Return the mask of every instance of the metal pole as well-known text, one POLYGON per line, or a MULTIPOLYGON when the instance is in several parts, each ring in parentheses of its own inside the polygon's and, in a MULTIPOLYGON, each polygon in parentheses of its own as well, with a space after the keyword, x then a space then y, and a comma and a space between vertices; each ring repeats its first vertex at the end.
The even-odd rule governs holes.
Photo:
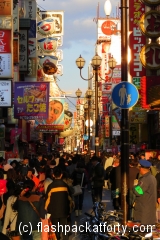
MULTIPOLYGON (((128 113, 128 109, 122 109, 121 128, 121 205, 123 212, 123 222, 122 224, 126 225, 127 219, 127 206, 126 197, 128 188, 129 160, 129 124, 128 113)), ((128 35, 127 24, 127 8, 128 10, 127 3, 130 1, 122 0, 121 1, 121 60, 121 77, 122 81, 128 81, 128 38, 127 33, 128 35)))
POLYGON ((88 152, 90 156, 90 106, 91 108, 90 103, 90 97, 88 97, 88 152))
POLYGON ((99 156, 99 138, 98 134, 99 130, 98 119, 98 67, 95 67, 95 155, 98 156, 99 156))

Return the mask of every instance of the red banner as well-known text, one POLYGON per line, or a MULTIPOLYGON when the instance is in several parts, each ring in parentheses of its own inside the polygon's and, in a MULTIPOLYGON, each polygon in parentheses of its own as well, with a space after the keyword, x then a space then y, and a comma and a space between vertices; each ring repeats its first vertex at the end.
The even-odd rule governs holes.
POLYGON ((130 70, 130 75, 133 77, 141 77, 147 74, 145 68, 143 68, 139 58, 139 54, 144 44, 145 46, 146 41, 146 37, 142 35, 142 34, 139 28, 139 24, 141 16, 145 13, 145 5, 139 0, 130 0, 129 3, 130 4, 129 9, 129 32, 131 33, 129 39, 129 45, 131 53, 131 59, 129 64, 130 70))

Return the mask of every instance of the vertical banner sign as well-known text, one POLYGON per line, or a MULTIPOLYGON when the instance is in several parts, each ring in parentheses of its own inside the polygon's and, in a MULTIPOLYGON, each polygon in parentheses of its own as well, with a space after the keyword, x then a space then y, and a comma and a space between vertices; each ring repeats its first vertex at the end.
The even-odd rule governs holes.
POLYGON ((131 77, 141 77, 146 75, 146 71, 144 67, 143 68, 140 60, 139 55, 139 54, 143 45, 145 45, 146 39, 146 38, 141 32, 139 26, 141 16, 145 13, 145 4, 138 0, 130 0, 129 3, 129 32, 131 33, 129 37, 129 45, 131 53, 131 60, 129 64, 130 72, 131 77))
POLYGON ((0 32, 0 78, 11 78, 13 77, 12 68, 12 48, 11 44, 12 40, 12 30, 7 30, 1 29, 0 32))
POLYGON ((37 27, 36 19, 37 9, 37 3, 35 0, 31 0, 29 1, 25 1, 25 5, 26 13, 25 18, 27 18, 31 19, 31 26, 28 33, 28 73, 26 77, 26 81, 37 81, 37 41, 36 37, 37 27))
POLYGON ((11 18, 13 9, 12 2, 14 2, 10 0, 4 1, 5 0, 0 0, 0 78, 11 78, 13 77, 12 51, 12 24, 13 26, 11 18))
POLYGON ((28 38, 28 31, 26 30, 20 30, 19 43, 19 70, 22 71, 27 71, 28 69, 28 42, 27 44, 28 38))
POLYGON ((109 116, 105 116, 105 137, 108 138, 110 137, 110 117, 109 116))
MULTIPOLYGON (((14 34, 13 47, 13 63, 15 64, 19 63, 19 33, 18 35, 19 29, 19 11, 18 4, 13 4, 13 34, 14 32, 13 36, 14 34)), ((18 79, 17 80, 18 82, 18 79)))

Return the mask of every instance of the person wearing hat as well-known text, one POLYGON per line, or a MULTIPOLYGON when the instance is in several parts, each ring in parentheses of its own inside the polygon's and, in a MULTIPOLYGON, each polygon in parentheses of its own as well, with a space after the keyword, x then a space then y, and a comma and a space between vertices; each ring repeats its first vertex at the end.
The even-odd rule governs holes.
POLYGON ((133 193, 135 194, 134 213, 134 219, 135 221, 139 221, 144 225, 155 225, 156 219, 156 212, 157 192, 157 185, 156 178, 152 175, 150 171, 151 163, 144 159, 139 161, 139 172, 140 176, 138 180, 134 182, 133 193))

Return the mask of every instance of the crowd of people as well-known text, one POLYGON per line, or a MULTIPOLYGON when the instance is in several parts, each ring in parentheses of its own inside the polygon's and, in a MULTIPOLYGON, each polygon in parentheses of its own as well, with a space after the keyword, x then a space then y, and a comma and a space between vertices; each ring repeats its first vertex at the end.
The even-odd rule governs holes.
MULTIPOLYGON (((129 162, 129 169, 128 176, 129 176, 127 196, 126 195, 126 200, 128 204, 128 220, 132 220, 141 222, 141 224, 146 225, 154 225, 158 221, 157 210, 160 209, 160 164, 160 154, 155 158, 150 157, 147 161, 145 158, 145 153, 136 154, 130 153, 129 162)), ((111 190, 111 197, 113 204, 115 210, 121 209, 121 159, 120 152, 118 155, 114 155, 111 153, 104 153, 102 162, 106 173, 105 182, 105 186, 111 190)))
MULTIPOLYGON (((20 232, 20 240, 42 240, 42 232, 38 230, 38 224, 44 219, 48 218, 51 224, 57 227, 57 224, 63 225, 71 224, 71 213, 75 214, 75 217, 82 215, 83 202, 85 187, 88 191, 92 190, 92 196, 93 202, 102 200, 102 194, 104 178, 104 169, 100 162, 100 158, 93 156, 91 159, 85 151, 83 155, 77 154, 70 154, 64 153, 61 155, 57 152, 51 155, 45 156, 40 154, 31 158, 24 156, 22 161, 19 162, 15 160, 9 164, 1 156, 0 161, 0 239, 8 239, 7 236, 18 236, 20 232), (74 186, 78 185, 82 186, 82 193, 79 195, 74 195, 75 193, 74 186)), ((60 240, 60 232, 56 231, 49 239, 60 240)), ((68 239, 68 235, 62 232, 63 240, 68 239)))
MULTIPOLYGON (((44 156, 40 154, 31 158, 24 156, 22 161, 19 162, 15 160, 8 164, 4 158, 0 157, 0 239, 10 239, 6 236, 16 236, 20 233, 20 240, 42 240, 42 231, 38 231, 38 224, 47 218, 52 225, 58 230, 58 224, 63 226, 67 224, 72 224, 72 219, 73 213, 76 217, 82 215, 84 195, 85 190, 92 193, 92 201, 102 201, 102 196, 103 188, 110 189, 113 206, 115 210, 121 209, 121 157, 120 152, 116 155, 110 153, 102 152, 101 157, 93 156, 91 158, 86 149, 83 154, 74 154, 62 153, 61 155, 57 152, 50 155, 44 156), (82 190, 81 194, 75 196, 75 186, 81 185, 82 190)), ((160 155, 155 159, 146 160, 144 154, 136 155, 130 153, 129 166, 129 178, 127 198, 128 206, 128 219, 132 219, 136 221, 141 221, 142 224, 155 224, 156 220, 156 208, 160 203, 160 155)), ((50 235, 50 239, 61 239, 60 234, 64 239, 68 240, 68 235, 55 230, 55 234, 50 235)))

